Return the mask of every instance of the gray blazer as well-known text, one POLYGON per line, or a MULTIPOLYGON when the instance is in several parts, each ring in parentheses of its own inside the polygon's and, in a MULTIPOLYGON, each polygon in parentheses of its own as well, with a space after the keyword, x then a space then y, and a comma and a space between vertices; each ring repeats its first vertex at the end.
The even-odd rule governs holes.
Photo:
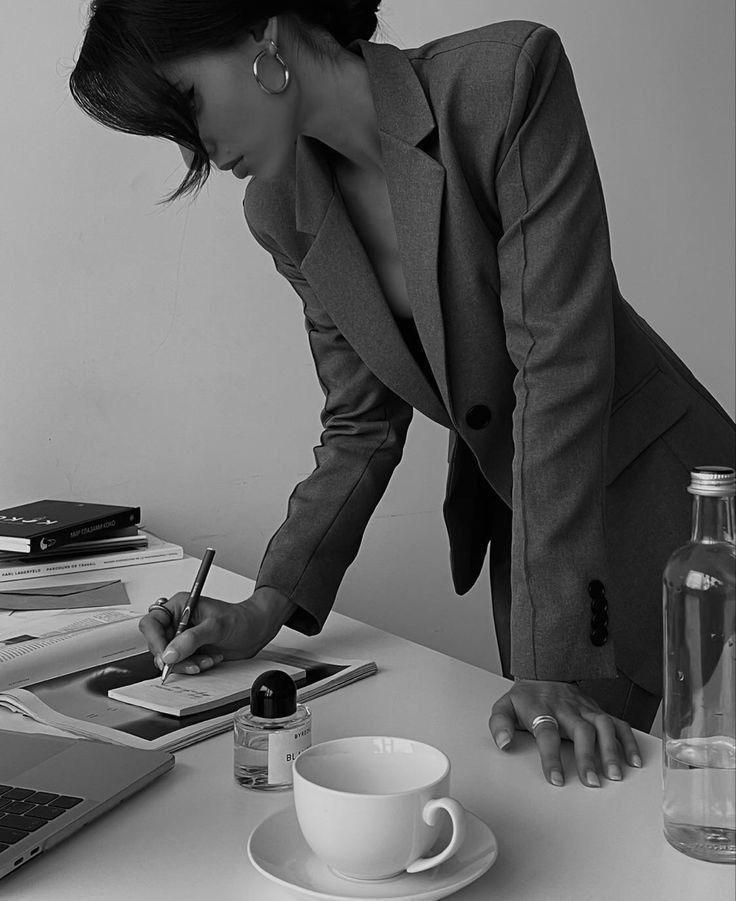
POLYGON ((358 40, 351 46, 366 62, 378 116, 382 151, 407 288, 418 330, 437 385, 435 392, 403 340, 316 141, 299 138, 294 172, 279 182, 250 181, 243 206, 251 230, 302 299, 308 337, 325 400, 315 469, 290 496, 287 517, 268 545, 256 583, 277 588, 300 607, 288 625, 312 635, 321 629, 373 511, 397 465, 414 408, 450 430, 451 447, 445 512, 455 590, 465 593, 478 577, 499 510, 511 507, 511 670, 517 677, 571 681, 615 676, 617 668, 651 691, 660 690, 661 570, 670 552, 688 539, 689 502, 685 490, 689 466, 734 461, 734 424, 685 366, 621 297, 614 272, 600 181, 568 59, 556 32, 535 23, 514 20, 438 40, 412 51, 358 40))

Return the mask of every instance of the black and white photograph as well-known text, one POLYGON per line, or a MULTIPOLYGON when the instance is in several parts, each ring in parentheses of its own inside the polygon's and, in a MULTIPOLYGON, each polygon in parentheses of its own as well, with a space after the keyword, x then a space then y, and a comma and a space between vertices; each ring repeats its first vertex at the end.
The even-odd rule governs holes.
POLYGON ((533 901, 731 901, 736 888, 736 9, 730 0, 34 0, 7 8, 0 40, 5 183, 0 249, 5 288, 0 496, 0 895, 12 901, 190 898, 412 901, 518 899, 533 901))

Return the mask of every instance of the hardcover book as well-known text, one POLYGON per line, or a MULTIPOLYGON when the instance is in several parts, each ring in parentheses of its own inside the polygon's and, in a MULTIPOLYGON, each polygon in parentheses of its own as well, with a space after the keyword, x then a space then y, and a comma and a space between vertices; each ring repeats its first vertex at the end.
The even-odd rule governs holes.
POLYGON ((140 508, 47 499, 0 510, 0 550, 22 553, 41 553, 71 542, 101 537, 117 530, 140 523, 140 508))
POLYGON ((68 553, 69 544, 65 546, 66 554, 42 556, 32 555, 15 555, 9 562, 0 555, 0 583, 9 581, 24 580, 56 575, 64 575, 73 573, 176 560, 183 558, 183 550, 181 546, 160 539, 147 532, 145 546, 125 548, 109 548, 85 551, 77 555, 68 553))
POLYGON ((145 547, 148 543, 147 535, 139 530, 137 526, 116 530, 109 532, 105 531, 103 536, 90 539, 80 539, 66 543, 56 545, 48 550, 37 553, 20 553, 16 551, 0 551, 0 568, 15 563, 26 564, 58 557, 77 556, 84 554, 101 553, 114 550, 126 550, 132 548, 145 547))

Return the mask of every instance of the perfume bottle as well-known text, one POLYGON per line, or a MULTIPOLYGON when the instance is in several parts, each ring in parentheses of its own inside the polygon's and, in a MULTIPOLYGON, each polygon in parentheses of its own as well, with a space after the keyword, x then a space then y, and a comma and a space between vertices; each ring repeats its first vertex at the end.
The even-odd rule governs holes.
POLYGON ((311 745, 311 713, 307 706, 296 702, 296 683, 287 673, 274 669, 262 673, 253 683, 250 695, 250 706, 238 710, 234 716, 234 778, 239 785, 252 789, 270 791, 290 789, 293 783, 292 766, 298 755, 311 745))

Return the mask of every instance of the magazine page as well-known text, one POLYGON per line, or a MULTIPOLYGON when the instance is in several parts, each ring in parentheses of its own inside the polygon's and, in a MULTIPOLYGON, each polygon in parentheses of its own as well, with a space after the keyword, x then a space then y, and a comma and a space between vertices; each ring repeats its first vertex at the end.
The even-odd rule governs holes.
POLYGON ((139 613, 118 607, 102 607, 38 612, 17 612, 0 617, 0 692, 16 689, 56 676, 62 676, 75 670, 140 652, 146 648, 146 642, 138 629, 139 613))
MULTIPOLYGON (((107 691, 131 685, 160 675, 148 650, 132 653, 127 650, 119 656, 98 660, 89 666, 65 667, 66 671, 0 694, 0 704, 55 727, 90 737, 142 748, 173 751, 231 728, 234 711, 248 704, 245 698, 187 716, 176 717, 122 703, 109 697, 107 691)), ((271 643, 260 653, 269 660, 305 669, 306 679, 296 693, 302 703, 377 671, 375 663, 329 659, 316 659, 303 652, 271 643)), ((196 681, 197 675, 187 676, 196 681)))

